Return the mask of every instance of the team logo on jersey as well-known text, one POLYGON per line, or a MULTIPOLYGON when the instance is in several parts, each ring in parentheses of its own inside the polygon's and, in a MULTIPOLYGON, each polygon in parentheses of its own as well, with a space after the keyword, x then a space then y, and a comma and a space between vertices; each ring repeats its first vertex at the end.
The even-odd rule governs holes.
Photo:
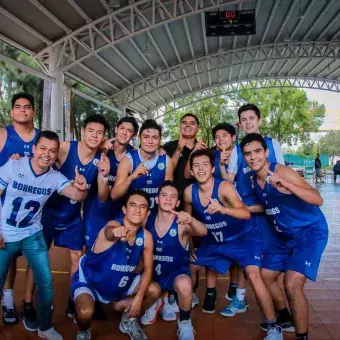
POLYGON ((30 156, 30 152, 24 152, 24 156, 30 156))
POLYGON ((175 229, 171 229, 170 232, 170 236, 175 237, 177 235, 177 231, 175 229))
POLYGON ((18 179, 25 179, 26 178, 25 174, 21 173, 18 173, 17 176, 18 179))
POLYGON ((147 180, 147 184, 150 185, 152 184, 152 180, 147 180))
POLYGON ((139 237, 139 238, 136 239, 136 245, 139 246, 143 245, 143 239, 139 237))
POLYGON ((162 252, 162 248, 157 247, 156 250, 158 252, 162 252))
POLYGON ((30 146, 31 145, 24 145, 24 148, 28 148, 29 150, 30 146))
POLYGON ((97 166, 98 162, 99 164, 99 160, 100 159, 97 158, 93 159, 93 163, 92 161, 93 165, 97 166))
POLYGON ((165 168, 165 164, 163 163, 159 163, 158 166, 159 171, 160 170, 164 170, 165 168))

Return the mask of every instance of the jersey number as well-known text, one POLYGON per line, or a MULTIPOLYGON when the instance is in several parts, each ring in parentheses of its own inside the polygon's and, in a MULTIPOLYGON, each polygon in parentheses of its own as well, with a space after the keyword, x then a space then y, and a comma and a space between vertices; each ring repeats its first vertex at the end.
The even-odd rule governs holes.
POLYGON ((40 207, 40 203, 36 201, 29 201, 25 204, 24 209, 29 210, 29 212, 24 219, 19 222, 16 221, 16 218, 21 206, 23 199, 22 197, 16 197, 18 198, 14 199, 12 203, 13 207, 10 217, 6 221, 7 224, 12 226, 21 228, 22 227, 27 227, 31 225, 32 223, 31 221, 34 216, 38 211, 40 207))
POLYGON ((154 197, 150 197, 150 203, 151 201, 150 209, 154 208, 155 204, 155 198, 154 197))
POLYGON ((128 276, 123 276, 120 281, 118 285, 118 287, 119 287, 121 288, 126 286, 128 282, 129 278, 128 276))
POLYGON ((155 271, 157 272, 157 275, 161 275, 161 264, 159 264, 155 267, 155 271))
POLYGON ((212 232, 212 234, 214 237, 217 243, 218 242, 223 242, 223 232, 219 231, 220 232, 212 232))

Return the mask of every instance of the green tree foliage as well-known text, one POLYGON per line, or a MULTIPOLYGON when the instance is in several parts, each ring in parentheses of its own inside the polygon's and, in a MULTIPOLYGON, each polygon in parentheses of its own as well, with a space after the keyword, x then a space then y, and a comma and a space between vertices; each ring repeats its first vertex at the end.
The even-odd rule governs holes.
POLYGON ((211 128, 220 121, 220 106, 223 104, 227 106, 222 120, 233 124, 237 122, 237 108, 246 103, 253 103, 260 107, 262 114, 263 123, 261 127, 261 133, 277 139, 282 143, 286 143, 290 145, 299 140, 303 142, 310 142, 310 132, 316 132, 322 123, 325 113, 325 107, 317 102, 308 100, 305 91, 295 88, 264 88, 256 90, 247 90, 231 94, 227 96, 221 94, 221 90, 215 90, 216 97, 204 100, 165 116, 164 121, 166 128, 166 132, 165 136, 174 139, 178 137, 179 118, 186 112, 191 112, 197 115, 202 122, 202 137, 211 144, 211 128))
POLYGON ((330 131, 323 137, 319 140, 320 153, 327 154, 331 157, 331 165, 333 162, 334 156, 340 155, 340 131, 330 131))
POLYGON ((300 156, 303 157, 312 157, 317 154, 318 148, 316 143, 315 143, 311 140, 307 141, 306 141, 300 145, 298 149, 295 153, 295 154, 300 156))
MULTIPOLYGON (((207 144, 211 146, 213 142, 212 139, 212 128, 220 122, 220 106, 225 103, 225 99, 217 96, 210 99, 207 99, 187 107, 183 110, 178 110, 171 113, 165 116, 163 121, 165 128, 164 134, 164 138, 168 140, 178 139, 179 135, 179 129, 180 119, 183 115, 187 113, 191 113, 195 114, 198 118, 200 122, 200 130, 197 138, 202 138, 207 144)), ((216 91, 217 95, 219 93, 217 89, 216 91)))
POLYGON ((278 140, 282 143, 286 143, 290 145, 299 139, 302 141, 308 141, 311 132, 316 132, 321 125, 325 114, 325 107, 317 102, 308 100, 305 91, 295 88, 266 88, 258 90, 250 90, 239 93, 239 99, 244 102, 256 104, 260 109, 263 116, 263 123, 261 127, 261 132, 278 140))

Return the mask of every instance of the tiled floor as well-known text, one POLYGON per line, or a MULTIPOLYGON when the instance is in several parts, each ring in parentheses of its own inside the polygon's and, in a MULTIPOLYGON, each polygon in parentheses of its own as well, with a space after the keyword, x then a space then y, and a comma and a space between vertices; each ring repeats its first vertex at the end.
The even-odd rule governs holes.
MULTIPOLYGON (((340 218, 339 214, 340 208, 340 184, 327 184, 317 185, 324 199, 323 209, 329 223, 329 242, 323 257, 317 283, 308 282, 306 286, 306 293, 310 303, 309 327, 310 340, 340 340, 340 218)), ((228 303, 224 298, 229 282, 227 277, 220 277, 218 283, 218 294, 217 313, 213 315, 207 315, 202 312, 200 307, 196 307, 192 314, 192 318, 196 333, 196 340, 224 340, 229 339, 246 340, 250 339, 257 340, 263 339, 265 334, 259 330, 258 323, 263 320, 252 292, 248 292, 247 298, 250 305, 248 312, 228 319, 221 317, 218 312, 228 303)), ((63 335, 65 339, 75 339, 77 326, 64 315, 68 293, 68 274, 67 276, 68 261, 64 250, 53 248, 51 256, 51 265, 54 272, 54 304, 55 308, 54 317, 55 326, 63 335)), ((95 322, 93 328, 93 339, 129 339, 118 332, 119 315, 108 310, 108 321, 95 322)), ((161 340, 176 340, 176 322, 169 322, 159 321, 154 325, 147 327, 148 339, 161 340)), ((0 325, 0 339, 13 340, 38 339, 36 335, 25 331, 21 323, 12 327, 0 325)), ((15 289, 16 306, 21 307, 21 301, 24 295, 24 272, 19 271, 15 289)), ((198 293, 199 297, 204 298, 204 281, 202 279, 198 293)), ((285 334, 285 340, 294 339, 293 334, 285 334)), ((25 268, 23 260, 18 267, 25 268)))

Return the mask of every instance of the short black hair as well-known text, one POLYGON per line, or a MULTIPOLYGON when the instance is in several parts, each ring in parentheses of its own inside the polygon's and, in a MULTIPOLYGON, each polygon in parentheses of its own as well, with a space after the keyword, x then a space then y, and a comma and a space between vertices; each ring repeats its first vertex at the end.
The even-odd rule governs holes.
POLYGON ((236 130, 234 126, 230 124, 224 122, 217 125, 212 129, 212 134, 214 139, 215 139, 216 133, 219 130, 224 130, 230 134, 232 136, 236 135, 236 130))
POLYGON ((176 189, 178 193, 178 197, 180 195, 180 191, 179 189, 174 182, 170 180, 166 180, 166 181, 162 183, 159 187, 158 191, 158 195, 160 194, 161 190, 165 187, 171 187, 176 189))
POLYGON ((138 195, 144 197, 148 204, 148 208, 150 208, 151 204, 151 201, 149 196, 145 191, 138 189, 136 189, 131 191, 125 196, 124 205, 126 207, 129 200, 133 195, 138 195))
POLYGON ((89 123, 98 123, 104 126, 104 132, 106 132, 108 130, 109 126, 104 116, 99 114, 95 114, 87 116, 83 122, 83 128, 85 129, 89 123))
POLYGON ((250 111, 248 110, 254 111, 256 115, 258 118, 259 119, 261 118, 261 114, 260 110, 256 105, 249 103, 250 104, 246 104, 240 107, 238 111, 238 118, 240 119, 241 114, 245 111, 250 111))
POLYGON ((45 138, 49 140, 53 140, 57 142, 59 148, 60 142, 60 140, 58 134, 52 131, 46 130, 44 131, 40 131, 34 144, 36 146, 42 138, 45 138))
POLYGON ((129 123, 133 126, 134 132, 136 135, 138 132, 139 126, 135 118, 134 117, 130 117, 126 116, 124 117, 123 117, 117 122, 116 126, 117 128, 123 123, 129 123))
POLYGON ((144 121, 141 127, 139 132, 139 136, 141 136, 142 132, 147 129, 154 129, 159 131, 159 135, 162 136, 162 126, 157 123, 156 120, 152 119, 148 119, 144 121))
POLYGON ((182 122, 185 117, 193 117, 195 120, 198 126, 200 125, 200 123, 198 117, 192 113, 187 113, 185 114, 181 117, 180 122, 182 122))
POLYGON ((12 110, 14 107, 15 103, 17 100, 22 98, 28 100, 30 103, 33 109, 34 109, 34 97, 30 94, 23 92, 21 92, 14 95, 13 96, 11 100, 12 110))
POLYGON ((250 133, 245 136, 241 142, 241 149, 243 154, 244 147, 249 144, 255 141, 259 142, 263 147, 266 151, 268 147, 265 140, 262 135, 261 135, 257 133, 250 133))
POLYGON ((192 169, 193 162, 194 158, 196 158, 202 156, 207 156, 209 159, 212 166, 214 166, 214 156, 213 152, 209 149, 201 149, 193 152, 190 157, 190 169, 192 169))

